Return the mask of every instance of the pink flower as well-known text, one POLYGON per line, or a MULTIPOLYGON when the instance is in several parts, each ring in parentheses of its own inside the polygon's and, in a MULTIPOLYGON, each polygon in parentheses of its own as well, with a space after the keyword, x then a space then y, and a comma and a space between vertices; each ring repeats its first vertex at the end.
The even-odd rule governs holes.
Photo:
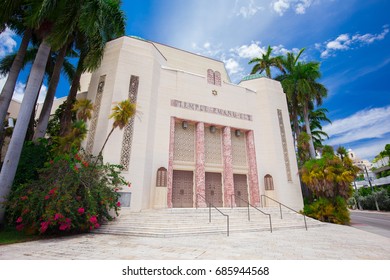
POLYGON ((59 230, 66 231, 64 230, 69 230, 71 225, 66 223, 61 223, 59 229, 59 230))
POLYGON ((79 170, 77 166, 74 166, 74 169, 77 173, 78 171, 79 170))
POLYGON ((58 188, 54 188, 49 191, 49 195, 51 195, 55 194, 55 193, 57 189, 58 188))
POLYGON ((96 229, 100 227, 100 224, 96 223, 95 222, 94 226, 96 229))
POLYGON ((118 201, 116 204, 117 207, 120 207, 121 205, 122 204, 118 201))
POLYGON ((79 214, 83 214, 85 212, 84 208, 79 208, 78 211, 79 214))
POLYGON ((90 218, 90 222, 94 224, 97 223, 97 217, 95 216, 93 216, 90 218))
POLYGON ((22 216, 21 218, 20 216, 16 221, 16 223, 21 223, 23 220, 22 216))
POLYGON ((48 195, 47 195, 43 198, 46 200, 47 200, 51 197, 48 195))
POLYGON ((87 163, 89 162, 83 161, 82 164, 86 167, 88 167, 89 164, 87 163))
POLYGON ((54 217, 54 220, 58 220, 64 217, 62 214, 58 213, 56 213, 54 217))
POLYGON ((60 223, 60 225, 59 229, 64 231, 66 230, 70 230, 71 226, 71 219, 67 218, 66 217, 65 222, 60 223))
POLYGON ((129 182, 128 185, 129 188, 133 185, 129 182))
POLYGON ((26 196, 22 196, 21 199, 23 201, 28 199, 28 197, 26 196))
POLYGON ((24 224, 20 224, 16 226, 16 230, 19 231, 23 230, 24 226, 24 224))
POLYGON ((45 232, 50 224, 50 222, 48 221, 43 221, 45 222, 41 222, 41 225, 40 232, 43 233, 45 232))

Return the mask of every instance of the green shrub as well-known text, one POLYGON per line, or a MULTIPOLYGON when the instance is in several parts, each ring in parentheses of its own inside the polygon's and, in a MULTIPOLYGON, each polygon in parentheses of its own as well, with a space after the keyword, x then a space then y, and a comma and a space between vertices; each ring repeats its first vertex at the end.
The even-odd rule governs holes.
POLYGON ((116 165, 96 163, 91 158, 82 153, 67 155, 62 155, 47 163, 45 167, 39 171, 39 179, 17 186, 11 193, 7 206, 7 219, 9 224, 15 225, 18 230, 24 230, 29 233, 54 234, 66 232, 85 232, 99 227, 102 221, 114 218, 110 212, 117 212, 120 206, 117 190, 127 182, 120 176, 121 167, 116 165))
POLYGON ((40 139, 39 143, 35 143, 30 141, 24 144, 16 173, 13 185, 16 186, 25 183, 29 181, 38 179, 38 170, 43 168, 49 157, 50 148, 46 139, 40 139))
POLYGON ((314 203, 308 204, 304 206, 304 213, 308 216, 324 222, 328 222, 338 224, 349 224, 350 220, 349 212, 347 208, 347 204, 344 198, 338 196, 334 199, 320 198, 315 201, 314 203))

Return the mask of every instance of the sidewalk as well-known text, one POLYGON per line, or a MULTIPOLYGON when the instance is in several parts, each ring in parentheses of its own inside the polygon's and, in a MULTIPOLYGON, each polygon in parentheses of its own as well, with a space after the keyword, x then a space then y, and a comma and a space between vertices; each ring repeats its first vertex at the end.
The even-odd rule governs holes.
POLYGON ((377 259, 390 260, 390 238, 385 237, 347 226, 327 224, 319 227, 309 228, 307 232, 303 229, 276 230, 272 233, 268 232, 235 233, 228 237, 224 235, 213 235, 167 238, 153 238, 98 234, 87 234, 76 236, 0 246, 0 259, 7 260, 28 260, 32 259, 47 260, 68 260, 72 259, 91 260, 103 260, 107 259, 120 260, 194 260, 198 259, 209 260, 242 260, 249 259, 284 260, 373 260, 377 259))

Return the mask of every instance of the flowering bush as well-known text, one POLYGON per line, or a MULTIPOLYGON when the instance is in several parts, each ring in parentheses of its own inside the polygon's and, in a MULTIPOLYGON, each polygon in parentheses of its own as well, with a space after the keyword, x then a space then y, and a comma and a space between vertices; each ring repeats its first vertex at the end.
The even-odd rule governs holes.
POLYGON ((117 190, 127 183, 120 174, 121 166, 109 164, 95 163, 89 155, 79 152, 59 156, 47 163, 43 169, 39 171, 39 179, 17 186, 12 191, 7 206, 7 215, 8 223, 15 225, 18 230, 24 230, 28 232, 45 234, 69 232, 85 232, 100 227, 101 221, 114 219, 109 212, 114 209, 116 216, 120 206, 117 190))

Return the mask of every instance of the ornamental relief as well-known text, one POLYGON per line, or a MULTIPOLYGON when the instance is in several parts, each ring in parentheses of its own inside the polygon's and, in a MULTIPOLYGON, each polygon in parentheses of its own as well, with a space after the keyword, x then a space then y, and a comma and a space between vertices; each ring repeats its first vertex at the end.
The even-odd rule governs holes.
MULTIPOLYGON (((133 116, 130 120, 128 124, 125 126, 123 136, 121 154, 120 163, 123 167, 125 171, 127 171, 129 167, 131 152, 133 138, 134 124, 135 117, 133 116)), ((137 98, 139 82, 139 77, 137 76, 131 75, 129 89, 128 98, 132 103, 136 103, 137 102, 137 98)))
POLYGON ((186 123, 185 127, 181 122, 175 122, 174 143, 174 150, 173 159, 174 161, 195 162, 195 127, 192 123, 186 123))
POLYGON ((222 164, 222 146, 221 129, 212 126, 210 127, 206 127, 205 130, 205 163, 208 164, 222 164))
POLYGON ((92 154, 93 150, 95 136, 97 124, 98 119, 100 110, 101 102, 105 84, 105 81, 106 75, 102 75, 99 79, 97 91, 95 98, 94 104, 93 115, 91 120, 89 129, 89 133, 86 146, 86 151, 88 154, 92 154))
POLYGON ((291 171, 289 158, 288 153, 287 143, 284 125, 283 120, 282 111, 279 109, 277 109, 278 118, 280 130, 284 158, 285 163, 285 167, 288 181, 292 181, 291 171))
POLYGON ((238 167, 247 167, 248 165, 247 161, 247 157, 245 133, 241 132, 239 136, 236 135, 236 133, 232 133, 231 135, 232 149, 232 160, 233 166, 238 167))

